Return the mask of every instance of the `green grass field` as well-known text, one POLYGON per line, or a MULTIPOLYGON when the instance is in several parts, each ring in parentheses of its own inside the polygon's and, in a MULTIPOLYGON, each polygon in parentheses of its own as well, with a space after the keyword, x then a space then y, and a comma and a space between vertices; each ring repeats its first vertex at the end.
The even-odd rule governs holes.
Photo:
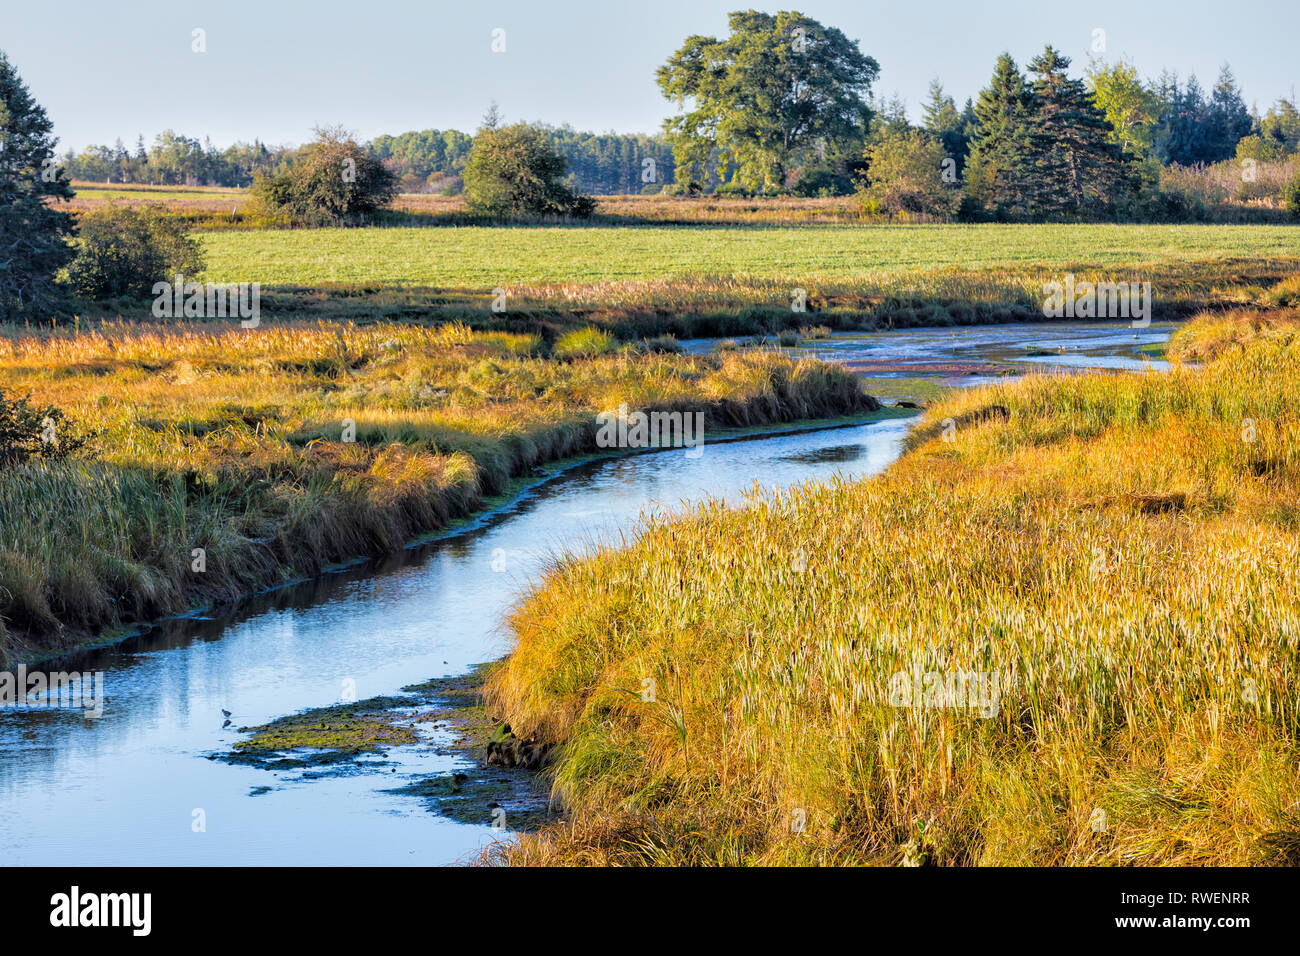
POLYGON ((1300 228, 1247 226, 1005 225, 823 226, 758 228, 716 227, 578 227, 333 229, 212 233, 204 236, 209 280, 307 286, 328 283, 398 284, 484 290, 500 286, 649 282, 706 274, 809 281, 820 278, 838 281, 945 267, 972 269, 1081 265, 1121 267, 1139 272, 1145 264, 1198 259, 1300 257, 1300 228))
POLYGON ((463 227, 213 231, 203 235, 209 282, 261 282, 265 308, 273 320, 333 318, 349 321, 461 321, 476 327, 515 330, 527 325, 546 334, 574 326, 599 325, 625 340, 664 334, 686 337, 769 334, 815 322, 836 329, 871 329, 1042 320, 1043 284, 1074 273, 1077 280, 1150 282, 1155 317, 1179 319, 1209 308, 1287 305, 1268 297, 1279 282, 1300 276, 1300 228, 1287 226, 957 225, 882 226, 833 224, 794 226, 463 227), (492 310, 495 289, 506 290, 505 312, 492 310), (791 309, 797 289, 804 290, 806 313, 791 309))

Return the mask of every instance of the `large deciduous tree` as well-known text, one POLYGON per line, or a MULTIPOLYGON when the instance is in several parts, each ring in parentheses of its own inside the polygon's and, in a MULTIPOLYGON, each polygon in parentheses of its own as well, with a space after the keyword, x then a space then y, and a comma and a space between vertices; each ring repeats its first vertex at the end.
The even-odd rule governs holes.
POLYGON ((867 98, 880 66, 842 33, 798 12, 785 11, 772 15, 750 10, 729 14, 730 35, 724 39, 691 35, 657 73, 660 90, 686 111, 666 121, 665 129, 673 144, 679 182, 707 180, 710 172, 734 167, 740 185, 753 190, 776 191, 784 188, 788 171, 824 155, 827 149, 853 153, 864 140, 872 117, 867 98))
POLYGON ((73 216, 57 208, 54 201, 71 199, 73 192, 56 159, 52 125, 43 108, 36 103, 7 57, 0 51, 0 317, 10 317, 46 307, 54 293, 55 275, 74 253, 66 240, 75 232, 73 216))

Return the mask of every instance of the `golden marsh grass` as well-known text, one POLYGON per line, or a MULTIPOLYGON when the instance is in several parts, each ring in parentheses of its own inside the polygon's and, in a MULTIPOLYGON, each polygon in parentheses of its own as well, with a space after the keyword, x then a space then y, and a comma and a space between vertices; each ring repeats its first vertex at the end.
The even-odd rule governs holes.
POLYGON ((513 615, 519 647, 489 680, 490 705, 519 733, 563 745, 550 776, 566 822, 489 851, 490 862, 621 864, 699 863, 986 864, 1293 864, 1300 861, 1300 791, 1297 684, 1300 642, 1300 313, 1198 320, 1174 344, 1173 355, 1208 336, 1234 341, 1202 368, 1178 367, 1170 372, 1037 377, 951 395, 929 410, 904 457, 879 479, 757 495, 745 511, 706 505, 672 521, 651 521, 635 544, 557 565, 513 615), (893 677, 997 674, 1001 694, 990 717, 969 705, 897 706, 893 677))
POLYGON ((871 405, 848 372, 764 350, 708 358, 610 347, 596 357, 555 358, 539 335, 474 331, 462 326, 349 325, 321 323, 245 330, 202 325, 153 328, 108 324, 90 332, 0 333, 0 391, 58 407, 92 439, 87 454, 67 463, 34 462, 0 471, 0 654, 63 649, 112 624, 149 619, 287 580, 351 557, 386 554, 418 535, 444 527, 540 464, 595 450, 595 413, 612 408, 703 409, 709 428, 754 425, 860 411, 871 405), (206 570, 194 572, 192 551, 206 551, 206 570))

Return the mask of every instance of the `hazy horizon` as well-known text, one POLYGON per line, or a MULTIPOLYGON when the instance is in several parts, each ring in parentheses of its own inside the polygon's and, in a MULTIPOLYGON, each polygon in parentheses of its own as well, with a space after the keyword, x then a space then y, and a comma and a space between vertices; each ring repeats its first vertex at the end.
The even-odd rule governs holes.
MULTIPOLYGON (((37 6, 15 6, 0 13, 0 44, 55 124, 61 150, 153 137, 165 128, 224 146, 238 140, 290 145, 308 141, 315 125, 342 124, 363 139, 427 128, 474 130, 493 99, 508 120, 538 121, 597 132, 658 134, 663 119, 675 111, 656 86, 654 72, 690 34, 726 35, 726 13, 748 3, 661 0, 629 32, 628 17, 586 0, 549 5, 502 2, 473 7, 383 0, 361 7, 336 3, 266 5, 234 0, 219 10, 200 4, 145 0, 127 10, 73 0, 55 16, 37 6), (134 72, 112 62, 113 83, 103 83, 105 48, 140 64, 134 72), (192 30, 206 30, 206 52, 192 52, 192 30), (505 53, 491 51, 495 28, 505 29, 505 53), (290 101, 265 94, 288 86, 296 91, 290 101)), ((1106 60, 1131 59, 1147 78, 1168 68, 1211 87, 1222 63, 1230 63, 1249 105, 1265 110, 1279 97, 1295 95, 1294 54, 1287 47, 1300 28, 1300 6, 1270 0, 1216 23, 1211 47, 1195 41, 1208 18, 1222 9, 1208 2, 1135 6, 1107 0, 1079 9, 1042 10, 1036 3, 1015 0, 977 11, 946 1, 889 10, 838 0, 782 4, 762 9, 794 8, 844 32, 882 65, 874 96, 902 96, 914 121, 931 79, 937 77, 959 104, 985 86, 997 55, 1006 49, 1022 65, 1049 42, 1071 57, 1078 76, 1092 55, 1093 29, 1105 30, 1106 60)))

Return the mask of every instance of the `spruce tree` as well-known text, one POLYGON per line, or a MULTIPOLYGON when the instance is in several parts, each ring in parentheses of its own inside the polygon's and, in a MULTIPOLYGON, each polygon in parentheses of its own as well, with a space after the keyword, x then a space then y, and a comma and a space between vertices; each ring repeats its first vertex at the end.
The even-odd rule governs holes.
POLYGON ((1238 142, 1252 131, 1253 122, 1230 68, 1225 64, 1221 69, 1220 74, 1207 105, 1207 146, 1204 158, 1206 162, 1218 162, 1235 156, 1238 142))
POLYGON ((55 274, 74 254, 67 241, 74 231, 73 216, 57 209, 51 200, 69 200, 74 194, 57 161, 52 125, 44 110, 36 103, 4 53, 0 51, 0 319, 35 312, 47 307, 54 293, 55 274))
POLYGON ((1094 216, 1110 209, 1119 197, 1133 187, 1124 154, 1111 140, 1112 128, 1084 83, 1065 74, 1071 60, 1050 46, 1028 65, 1034 76, 1028 153, 1025 158, 1023 182, 1026 187, 1032 218, 1094 216))
POLYGON ((1004 53, 998 58, 990 85, 981 92, 974 113, 976 123, 965 172, 966 191, 972 201, 996 218, 1014 218, 1027 213, 1027 197, 1022 181, 1023 165, 1028 148, 1031 95, 1024 79, 1011 55, 1004 53))
POLYGON ((922 127, 942 145, 945 157, 952 159, 956 172, 960 174, 964 166, 969 149, 969 141, 966 122, 958 111, 952 97, 946 94, 937 78, 930 83, 928 100, 922 105, 922 127))

